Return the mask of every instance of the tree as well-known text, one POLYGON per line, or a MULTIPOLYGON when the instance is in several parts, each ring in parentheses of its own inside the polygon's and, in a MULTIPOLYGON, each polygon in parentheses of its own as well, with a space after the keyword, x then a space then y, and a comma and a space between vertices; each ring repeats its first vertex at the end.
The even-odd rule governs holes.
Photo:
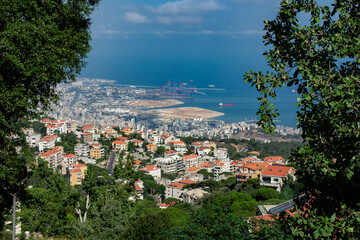
POLYGON ((275 189, 270 188, 262 187, 254 191, 251 195, 254 198, 258 201, 262 201, 272 199, 277 199, 279 195, 279 191, 278 193, 275 189))
POLYGON ((360 70, 359 66, 360 60, 360 33, 359 18, 360 6, 358 1, 350 0, 337 0, 328 6, 321 6, 313 0, 303 1, 297 0, 281 1, 281 7, 275 20, 266 21, 264 43, 272 48, 265 53, 268 65, 273 71, 264 73, 252 71, 246 74, 246 79, 261 92, 259 113, 260 119, 258 123, 269 132, 273 131, 274 125, 273 118, 278 117, 278 112, 268 98, 277 98, 276 89, 285 86, 291 86, 299 95, 297 105, 299 109, 297 113, 298 127, 302 128, 302 136, 306 144, 293 156, 295 164, 302 166, 302 170, 298 171, 299 181, 304 184, 306 195, 311 199, 311 205, 303 209, 300 203, 300 210, 292 219, 285 222, 289 231, 297 237, 316 238, 326 237, 333 238, 356 238, 360 233, 359 224, 360 174, 360 124, 360 70))
POLYGON ((9 201, 16 192, 18 196, 24 187, 22 181, 26 175, 26 164, 17 155, 16 148, 22 145, 23 151, 26 147, 25 139, 21 130, 24 121, 30 118, 38 118, 45 110, 50 109, 51 103, 56 102, 57 98, 56 87, 59 83, 73 81, 85 64, 84 59, 90 48, 90 15, 100 0, 51 0, 47 1, 25 0, 3 0, 0 7, 0 163, 0 184, 2 189, 0 199, 0 229, 2 229, 3 217, 11 205, 9 201), (11 137, 12 133, 19 138, 11 137))

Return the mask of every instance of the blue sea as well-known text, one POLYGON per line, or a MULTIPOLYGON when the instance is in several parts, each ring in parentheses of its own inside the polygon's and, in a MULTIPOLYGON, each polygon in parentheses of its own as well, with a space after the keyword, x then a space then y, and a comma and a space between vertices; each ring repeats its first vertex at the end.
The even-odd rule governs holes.
MULTIPOLYGON (((222 88, 226 90, 197 90, 205 94, 194 94, 194 98, 187 100, 180 100, 185 102, 183 106, 198 107, 225 113, 219 119, 228 122, 238 122, 257 118, 256 114, 259 104, 258 99, 259 95, 255 88, 244 82, 244 73, 253 69, 257 71, 267 69, 265 60, 261 53, 265 50, 260 39, 249 41, 244 46, 244 39, 222 39, 220 47, 217 40, 202 40, 194 41, 190 39, 184 39, 180 45, 178 41, 167 39, 149 39, 145 42, 141 40, 115 40, 109 39, 104 42, 96 39, 92 42, 93 50, 89 56, 87 67, 82 72, 81 77, 107 79, 114 80, 120 84, 161 86, 166 85, 168 80, 179 84, 185 82, 198 88, 208 88, 208 85, 213 85, 217 88, 222 88), (231 103, 235 106, 219 107, 220 102, 226 104, 231 103)), ((274 102, 280 113, 278 124, 292 127, 296 127, 296 100, 297 96, 289 87, 279 90, 279 96, 274 102)))

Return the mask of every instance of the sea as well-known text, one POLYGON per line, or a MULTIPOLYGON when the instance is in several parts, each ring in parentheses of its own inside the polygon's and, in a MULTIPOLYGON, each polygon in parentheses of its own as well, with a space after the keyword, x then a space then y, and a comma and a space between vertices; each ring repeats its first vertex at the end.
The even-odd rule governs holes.
MULTIPOLYGON (((256 114, 259 104, 258 98, 259 94, 251 84, 244 82, 244 73, 253 69, 257 71, 267 69, 266 62, 262 53, 264 49, 256 47, 260 44, 242 46, 236 41, 231 41, 218 49, 216 42, 207 42, 192 49, 193 44, 187 47, 178 47, 177 42, 165 41, 161 44, 157 41, 144 46, 144 42, 128 41, 121 42, 109 39, 104 45, 104 41, 93 41, 93 50, 89 55, 87 67, 82 72, 80 77, 105 79, 114 80, 119 84, 155 86, 163 87, 169 81, 176 84, 185 83, 198 89, 191 99, 179 99, 185 103, 175 107, 199 107, 224 113, 225 115, 215 118, 227 122, 249 121, 258 119, 256 114), (219 103, 228 104, 235 104, 232 106, 219 106, 219 103), (213 84, 213 88, 208 86, 213 84)), ((281 115, 275 124, 291 127, 296 127, 297 95, 292 88, 285 87, 278 91, 278 98, 273 101, 281 115)))

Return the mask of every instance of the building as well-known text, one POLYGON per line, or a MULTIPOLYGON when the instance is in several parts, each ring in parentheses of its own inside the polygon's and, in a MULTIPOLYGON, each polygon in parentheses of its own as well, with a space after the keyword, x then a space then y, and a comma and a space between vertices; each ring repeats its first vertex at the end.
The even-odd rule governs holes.
POLYGON ((70 165, 71 165, 77 162, 78 158, 77 160, 77 155, 73 154, 68 154, 64 156, 64 162, 69 164, 70 165))
POLYGON ((31 147, 37 147, 39 144, 41 137, 41 136, 42 135, 38 134, 32 133, 34 134, 28 135, 26 137, 26 141, 29 145, 31 147))
POLYGON ((41 139, 40 138, 39 145, 39 151, 41 152, 45 150, 46 149, 53 149, 55 146, 55 144, 57 140, 58 136, 56 135, 49 135, 51 136, 46 136, 41 139))
POLYGON ((139 169, 139 170, 144 172, 144 174, 147 174, 153 176, 155 178, 161 178, 161 172, 160 168, 159 168, 155 165, 148 165, 144 167, 139 169))
POLYGON ((100 148, 93 148, 91 149, 90 150, 90 156, 95 159, 99 159, 103 157, 104 155, 104 150, 100 148))
POLYGON ((194 189, 187 191, 186 190, 183 194, 183 202, 191 204, 194 204, 197 200, 201 198, 207 194, 209 193, 201 189, 197 188, 198 189, 194 189))
POLYGON ((198 165, 202 163, 202 161, 201 157, 195 154, 189 154, 191 155, 187 155, 183 157, 184 161, 184 163, 185 169, 189 169, 198 165))
POLYGON ((82 181, 81 172, 81 170, 77 168, 69 168, 68 171, 68 176, 70 181, 70 185, 73 186, 77 185, 81 185, 82 181))
POLYGON ((124 142, 120 140, 116 140, 118 141, 113 141, 112 144, 113 149, 121 151, 126 151, 127 149, 127 144, 124 142))
POLYGON ((249 179, 256 178, 260 178, 260 174, 270 165, 264 162, 253 162, 251 163, 247 163, 237 168, 239 169, 238 179, 243 182, 249 179))
POLYGON ((186 191, 182 188, 186 185, 188 184, 197 183, 194 181, 186 179, 185 179, 180 181, 171 183, 166 186, 165 197, 168 198, 176 198, 182 200, 183 198, 183 193, 186 191))
POLYGON ((154 144, 147 144, 146 146, 148 151, 152 152, 150 153, 155 153, 157 149, 157 146, 154 144))
POLYGON ((284 180, 286 179, 288 175, 294 178, 295 170, 291 167, 279 166, 275 166, 269 165, 260 175, 260 184, 261 186, 265 186, 273 188, 280 192, 284 184, 284 180))
POLYGON ((170 174, 175 174, 181 171, 184 171, 184 161, 180 156, 176 155, 171 155, 173 156, 162 158, 158 158, 154 160, 157 162, 157 166, 165 173, 170 174))
POLYGON ((219 149, 214 149, 214 156, 221 159, 224 159, 228 157, 228 153, 226 148, 217 148, 219 149))
POLYGON ((85 132, 81 134, 81 141, 85 142, 86 143, 92 142, 93 140, 93 134, 89 132, 85 132))
POLYGON ((76 143, 74 150, 76 155, 79 156, 88 156, 89 154, 89 145, 87 144, 82 143, 78 143, 77 145, 76 143))
POLYGON ((60 151, 58 151, 54 146, 54 148, 41 154, 40 157, 42 159, 47 162, 48 162, 48 167, 54 169, 52 170, 56 170, 59 165, 62 161, 63 159, 60 151))

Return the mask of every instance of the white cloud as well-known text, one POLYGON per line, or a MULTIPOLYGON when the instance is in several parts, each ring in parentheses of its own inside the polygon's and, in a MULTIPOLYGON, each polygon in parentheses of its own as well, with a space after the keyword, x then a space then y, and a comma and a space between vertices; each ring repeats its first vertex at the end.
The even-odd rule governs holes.
POLYGON ((206 12, 214 11, 219 10, 224 8, 214 0, 179 0, 181 1, 169 2, 168 2, 155 8, 151 7, 151 9, 154 13, 161 14, 190 14, 206 12))
POLYGON ((177 15, 173 16, 159 16, 157 17, 157 21, 163 24, 183 23, 187 24, 191 23, 192 24, 200 23, 202 20, 202 18, 198 16, 186 16, 177 15))
POLYGON ((140 14, 136 12, 126 12, 124 18, 125 16, 125 20, 129 22, 136 23, 142 23, 149 22, 149 21, 145 16, 140 14))

